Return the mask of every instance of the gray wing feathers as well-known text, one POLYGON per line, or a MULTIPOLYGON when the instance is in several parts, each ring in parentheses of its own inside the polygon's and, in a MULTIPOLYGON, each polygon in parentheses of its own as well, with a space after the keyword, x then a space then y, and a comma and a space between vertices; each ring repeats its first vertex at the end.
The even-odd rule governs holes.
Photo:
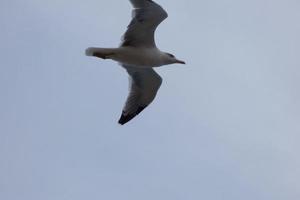
POLYGON ((148 6, 152 4, 156 4, 157 5, 156 3, 151 0, 130 0, 130 1, 134 8, 139 8, 148 6))
POLYGON ((162 82, 162 78, 152 69, 139 69, 125 66, 130 77, 130 83, 129 94, 122 112, 122 115, 119 121, 120 124, 124 124, 133 118, 138 114, 145 108, 153 101, 162 82))
POLYGON ((148 47, 155 47, 154 33, 158 25, 168 16, 165 10, 160 6, 154 2, 149 0, 130 0, 134 8, 132 12, 132 19, 130 23, 127 28, 127 30, 123 36, 121 46, 128 46, 141 47, 139 46, 148 47))

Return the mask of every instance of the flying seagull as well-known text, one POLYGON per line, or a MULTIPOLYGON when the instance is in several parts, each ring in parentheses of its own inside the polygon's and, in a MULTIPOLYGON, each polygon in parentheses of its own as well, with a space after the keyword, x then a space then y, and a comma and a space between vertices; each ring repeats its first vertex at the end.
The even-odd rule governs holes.
POLYGON ((111 59, 117 62, 127 70, 130 78, 130 90, 120 118, 118 122, 122 125, 126 123, 132 119, 148 106, 153 101, 162 82, 162 78, 154 71, 153 67, 158 67, 163 65, 174 64, 174 63, 185 64, 185 62, 177 59, 174 55, 159 50, 156 46, 154 36, 155 31, 159 24, 168 16, 166 11, 158 4, 151 0, 129 0, 133 6, 132 19, 127 28, 127 30, 123 36, 121 44, 118 48, 99 48, 91 47, 86 50, 86 56, 93 56, 104 59, 111 59))

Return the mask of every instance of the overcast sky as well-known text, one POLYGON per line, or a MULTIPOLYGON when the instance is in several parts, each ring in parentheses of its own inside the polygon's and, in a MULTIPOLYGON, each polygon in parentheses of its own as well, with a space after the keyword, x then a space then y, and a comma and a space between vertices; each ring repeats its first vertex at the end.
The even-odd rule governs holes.
POLYGON ((300 94, 300 36, 300 0, 294 0, 211 0, 207 1, 199 0, 156 0, 169 12, 169 18, 161 24, 156 34, 157 45, 163 50, 169 52, 186 61, 187 65, 170 65, 157 69, 164 82, 154 102, 137 117, 122 127, 117 123, 128 92, 128 78, 125 70, 112 61, 86 57, 83 53, 88 46, 115 47, 120 43, 120 38, 130 20, 131 4, 126 0, 43 0, 1 0, 0 7, 0 199, 7 200, 121 200, 300 200, 300 94))

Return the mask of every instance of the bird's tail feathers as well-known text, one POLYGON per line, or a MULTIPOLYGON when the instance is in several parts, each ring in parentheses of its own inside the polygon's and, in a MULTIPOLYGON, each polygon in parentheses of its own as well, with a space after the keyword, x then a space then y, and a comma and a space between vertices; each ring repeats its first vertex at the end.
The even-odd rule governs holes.
POLYGON ((100 48, 90 47, 86 49, 85 53, 87 56, 91 56, 100 57, 98 58, 106 59, 111 58, 112 54, 113 56, 115 52, 114 50, 116 49, 112 48, 100 48))

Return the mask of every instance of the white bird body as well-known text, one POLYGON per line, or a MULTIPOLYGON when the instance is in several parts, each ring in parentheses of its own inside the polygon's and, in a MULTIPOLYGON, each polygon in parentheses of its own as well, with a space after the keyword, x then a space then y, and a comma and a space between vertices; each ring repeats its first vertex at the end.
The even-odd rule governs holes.
POLYGON ((171 64, 167 56, 157 48, 156 47, 148 48, 145 47, 137 48, 129 46, 124 46, 126 47, 112 48, 97 48, 91 47, 87 49, 86 55, 99 54, 103 54, 107 56, 103 59, 111 59, 118 62, 122 65, 127 65, 134 66, 140 68, 159 67, 163 65, 171 64))
POLYGON ((130 77, 130 90, 120 118, 119 123, 123 125, 129 121, 137 115, 153 101, 162 82, 162 78, 153 70, 153 67, 158 67, 164 65, 173 64, 175 63, 186 64, 182 61, 177 59, 171 54, 160 51, 156 46, 154 38, 154 34, 157 27, 168 16, 165 10, 160 6, 151 0, 130 0, 134 8, 132 12, 132 19, 123 37, 123 40, 119 48, 101 48, 91 47, 86 50, 86 55, 98 57, 104 59, 111 59, 116 61, 126 69, 130 77))

